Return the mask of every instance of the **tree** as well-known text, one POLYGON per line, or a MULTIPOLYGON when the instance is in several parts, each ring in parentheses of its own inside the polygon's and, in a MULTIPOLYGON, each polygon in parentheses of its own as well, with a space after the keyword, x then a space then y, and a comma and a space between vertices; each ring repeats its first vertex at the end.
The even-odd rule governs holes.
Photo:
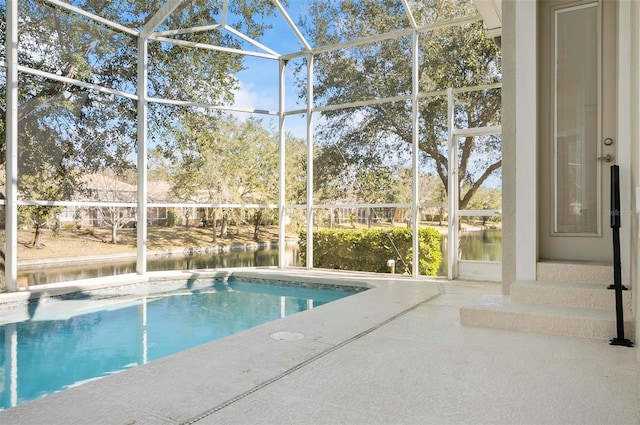
MULTIPOLYGON (((52 215, 61 211, 61 207, 45 205, 36 205, 34 206, 19 206, 19 217, 22 222, 31 224, 35 230, 33 239, 29 246, 36 248, 43 248, 41 240, 42 234, 42 230, 52 215)), ((55 200, 60 198, 59 188, 60 186, 55 180, 53 173, 48 173, 46 169, 41 171, 44 175, 26 177, 26 180, 34 180, 26 186, 39 194, 46 194, 46 199, 55 200)))
MULTIPOLYGON (((135 168, 136 130, 136 102, 123 96, 101 93, 95 90, 29 73, 21 73, 18 127, 19 150, 18 155, 19 190, 21 198, 52 201, 69 200, 82 189, 81 174, 109 168, 118 173, 135 168), (42 184, 43 168, 51 179, 46 183, 59 185, 54 190, 42 184)), ((32 1, 18 2, 20 18, 19 51, 21 65, 53 74, 135 94, 137 77, 137 37, 122 33, 51 4, 32 1)), ((237 83, 234 74, 242 69, 242 57, 228 52, 195 49, 164 42, 149 42, 149 95, 221 104, 231 102, 237 83)), ((119 2, 101 0, 79 0, 73 2, 74 6, 133 29, 141 29, 166 1, 162 0, 119 2)), ((260 37, 266 27, 259 18, 274 13, 276 7, 266 0, 240 0, 229 3, 228 12, 242 18, 230 23, 234 28, 256 38, 260 37)), ((181 1, 177 9, 158 29, 163 29, 209 25, 218 18, 222 4, 201 7, 199 1, 181 1)), ((236 48, 243 42, 229 34, 216 30, 178 35, 177 40, 207 43, 236 48)), ((150 109, 151 133, 162 126, 173 111, 168 105, 157 105, 150 109)), ((2 90, 0 121, 3 127, 6 119, 5 91, 2 90)), ((4 163, 5 142, 0 140, 0 161, 4 163)), ((5 45, 5 30, 0 32, 2 50, 5 45)), ((0 21, 4 25, 4 7, 0 21)))
MULTIPOLYGON (((372 203, 391 203, 399 201, 403 192, 400 184, 401 182, 397 175, 395 175, 392 169, 381 167, 376 167, 369 169, 361 169, 357 171, 356 177, 359 202, 372 203)), ((369 209, 367 216, 367 225, 371 228, 375 213, 369 209)))
MULTIPOLYGON (((201 203, 220 204, 236 203, 245 204, 265 204, 277 202, 278 184, 278 138, 276 133, 265 128, 263 120, 251 118, 243 122, 233 116, 216 113, 201 113, 186 110, 180 120, 181 124, 157 149, 167 161, 168 172, 174 196, 185 201, 201 203)), ((226 236, 226 222, 230 213, 223 208, 222 215, 221 237, 226 236)), ((264 212, 258 209, 253 212, 253 222, 259 226, 263 221, 264 212)), ((213 237, 215 241, 216 218, 215 213, 212 219, 213 237)), ((295 169, 296 164, 290 164, 291 169, 295 169)))
POLYGON ((296 137, 291 134, 287 134, 285 138, 285 185, 286 203, 291 204, 304 204, 306 201, 307 177, 306 179, 307 157, 306 141, 296 137))
MULTIPOLYGON (((136 198, 136 187, 126 182, 127 178, 125 175, 112 173, 108 170, 101 170, 101 171, 85 177, 87 188, 87 194, 94 200, 105 202, 135 202, 136 198)), ((106 206, 98 208, 103 221, 111 231, 111 244, 117 244, 117 231, 135 222, 135 216, 129 208, 106 206)), ((130 176, 129 180, 134 181, 130 176)))
POLYGON ((425 210, 425 213, 432 219, 429 221, 433 221, 436 216, 438 220, 438 225, 442 226, 442 220, 445 214, 447 198, 446 197, 445 188, 440 179, 434 173, 427 173, 427 174, 420 176, 420 203, 425 210))
MULTIPOLYGON (((499 210, 502 208, 501 195, 501 190, 497 188, 491 188, 481 187, 476 191, 475 195, 468 204, 469 209, 486 210, 499 210)), ((495 221, 495 218, 488 216, 481 216, 480 219, 482 226, 486 225, 487 221, 495 221)))
MULTIPOLYGON (((314 62, 314 105, 339 104, 411 94, 411 36, 404 36, 360 46, 344 47, 320 54, 314 62)), ((388 103, 323 111, 327 123, 319 126, 318 142, 324 146, 320 154, 335 162, 324 166, 340 168, 342 160, 360 166, 368 162, 383 163, 398 153, 409 153, 412 145, 411 102, 397 101, 388 103), (327 153, 339 150, 340 155, 327 153)), ((421 34, 419 40, 420 93, 427 93, 452 87, 456 88, 476 86, 500 81, 500 53, 497 45, 484 37, 482 23, 451 26, 421 34)), ((393 31, 409 26, 405 8, 397 1, 354 0, 339 2, 315 0, 303 25, 316 45, 325 45, 393 31), (341 17, 339 25, 335 24, 337 15, 341 17)), ((443 95, 419 99, 419 146, 422 165, 432 168, 448 191, 447 100, 443 95)), ((458 141, 459 158, 459 185, 465 184, 466 192, 461 192, 459 208, 464 209, 474 194, 490 176, 499 172, 501 165, 499 137, 466 137, 458 141)), ((457 95, 456 127, 482 127, 498 123, 500 118, 500 91, 495 89, 457 95)), ((427 0, 423 2, 412 2, 412 12, 417 22, 438 22, 476 13, 471 2, 427 0)), ((300 89, 304 97, 305 83, 301 78, 300 89)), ((303 73, 300 65, 296 71, 303 73)), ((324 187, 319 181, 317 187, 324 187)))

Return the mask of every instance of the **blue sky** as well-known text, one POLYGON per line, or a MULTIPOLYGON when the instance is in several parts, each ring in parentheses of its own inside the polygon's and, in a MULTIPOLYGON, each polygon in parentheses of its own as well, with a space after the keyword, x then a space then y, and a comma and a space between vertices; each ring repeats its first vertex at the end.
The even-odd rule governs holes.
MULTIPOLYGON (((244 62, 246 69, 237 75, 241 89, 235 94, 236 106, 274 111, 278 110, 279 95, 278 91, 279 71, 278 61, 270 59, 246 56, 244 62)), ((278 17, 271 17, 264 22, 273 25, 258 42, 280 54, 287 54, 302 51, 302 46, 293 32, 277 10, 278 17)), ((290 65, 286 72, 285 99, 285 110, 292 110, 304 109, 305 105, 299 97, 295 87, 293 74, 290 65)), ((306 121, 304 117, 291 116, 286 119, 286 129, 298 137, 306 137, 306 121)), ((297 10, 294 8, 287 11, 295 23, 298 18, 294 14, 297 10)), ((245 49, 253 51, 259 51, 256 47, 245 42, 245 49)))

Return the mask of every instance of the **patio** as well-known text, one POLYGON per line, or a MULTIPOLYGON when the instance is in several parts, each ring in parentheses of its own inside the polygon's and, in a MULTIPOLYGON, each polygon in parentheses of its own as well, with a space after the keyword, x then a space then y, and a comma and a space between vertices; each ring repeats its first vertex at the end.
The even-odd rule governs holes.
MULTIPOLYGON (((492 424, 636 424, 640 422, 638 366, 633 349, 611 346, 601 341, 460 326, 459 308, 486 294, 500 295, 499 283, 405 279, 391 280, 369 275, 376 288, 155 362, 0 412, 0 423, 41 424, 174 424, 178 423, 223 424, 326 424, 453 423, 492 424), (270 337, 274 332, 301 332, 306 338, 295 341, 278 341, 270 337)), ((312 271, 306 275, 336 277, 332 272, 312 271)), ((277 270, 264 270, 268 273, 283 273, 277 270)))

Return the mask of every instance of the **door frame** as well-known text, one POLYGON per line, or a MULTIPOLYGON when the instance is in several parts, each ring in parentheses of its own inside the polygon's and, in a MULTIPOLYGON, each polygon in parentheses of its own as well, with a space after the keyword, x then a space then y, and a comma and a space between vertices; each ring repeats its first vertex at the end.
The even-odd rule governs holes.
MULTIPOLYGON (((539 207, 538 224, 539 258, 546 260, 611 263, 612 259, 611 234, 608 221, 609 199, 610 164, 595 158, 612 153, 616 163, 618 158, 618 142, 616 116, 617 107, 616 78, 616 50, 606 48, 608 44, 616 44, 616 4, 600 0, 556 0, 540 2, 538 29, 540 38, 539 53, 539 116, 538 145, 539 165, 538 174, 539 183, 538 197, 539 207), (592 110, 593 118, 583 117, 581 122, 588 124, 596 120, 595 133, 586 133, 588 142, 577 164, 582 164, 582 168, 591 174, 591 183, 583 182, 583 187, 593 188, 591 202, 586 204, 577 204, 577 208, 588 208, 574 213, 580 215, 587 211, 595 211, 591 222, 593 226, 588 232, 561 230, 556 222, 562 210, 566 220, 572 218, 565 203, 558 203, 558 198, 562 193, 557 180, 561 166, 566 167, 569 163, 559 163, 561 152, 556 142, 560 136, 558 126, 558 99, 557 70, 554 65, 557 50, 556 19, 565 14, 595 8, 598 38, 594 41, 598 53, 594 58, 595 84, 597 107, 592 110), (606 137, 613 140, 613 146, 604 146, 603 141, 606 137)), ((574 137, 581 137, 579 131, 574 137)))

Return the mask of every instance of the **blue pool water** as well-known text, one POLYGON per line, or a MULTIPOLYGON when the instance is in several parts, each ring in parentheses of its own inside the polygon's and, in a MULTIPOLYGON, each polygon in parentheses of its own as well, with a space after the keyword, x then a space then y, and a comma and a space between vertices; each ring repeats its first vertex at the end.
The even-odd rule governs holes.
POLYGON ((226 283, 210 282, 195 289, 186 287, 168 292, 104 297, 82 296, 30 306, 24 320, 10 320, 8 310, 0 312, 0 346, 0 410, 101 377, 134 367, 189 348, 353 294, 349 291, 316 289, 234 281, 226 283))

